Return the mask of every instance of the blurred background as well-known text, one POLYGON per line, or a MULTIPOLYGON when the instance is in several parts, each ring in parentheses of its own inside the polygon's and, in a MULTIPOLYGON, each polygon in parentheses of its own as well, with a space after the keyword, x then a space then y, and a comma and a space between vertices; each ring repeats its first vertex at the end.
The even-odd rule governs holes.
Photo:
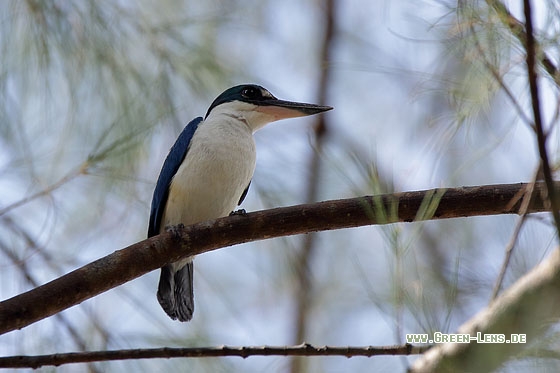
MULTIPOLYGON (((504 11, 522 21, 521 2, 472 1, 363 0, 287 1, 52 1, 0 1, 0 299, 10 298, 146 237, 152 192, 165 156, 183 127, 194 117, 204 115, 212 100, 228 87, 246 82, 263 85, 279 98, 335 106, 326 115, 276 122, 256 133, 258 164, 244 207, 247 211, 378 193, 483 184, 525 182, 532 180, 538 161, 522 44, 503 21, 504 11)), ((496 216, 359 228, 269 240, 222 249, 195 258, 195 318, 189 323, 173 322, 159 307, 155 295, 159 273, 153 272, 22 330, 0 336, 0 356, 90 350, 189 346, 314 344, 346 346, 404 344, 406 333, 452 332, 488 303, 518 217, 496 216)), ((404 371, 416 357, 231 358, 146 360, 63 366, 60 371, 86 371, 329 372, 404 371)), ((529 217, 518 238, 503 286, 507 287, 545 257, 556 245, 555 232, 546 213, 529 217)), ((534 1, 537 38, 554 64, 559 62, 560 7, 556 1, 534 1)), ((558 157, 558 87, 552 76, 539 69, 545 124, 550 129, 549 150, 554 163, 558 157)), ((514 372, 522 368, 559 369, 556 359, 527 359, 510 361, 501 369, 514 372)))

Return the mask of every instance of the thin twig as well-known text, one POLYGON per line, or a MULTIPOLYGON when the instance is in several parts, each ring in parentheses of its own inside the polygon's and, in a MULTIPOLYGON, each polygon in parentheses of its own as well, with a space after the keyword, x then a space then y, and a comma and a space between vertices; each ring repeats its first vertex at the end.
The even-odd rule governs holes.
MULTIPOLYGON (((59 276, 64 273, 61 266, 58 263, 49 253, 46 248, 41 246, 32 236, 28 230, 19 224, 15 222, 13 218, 8 215, 0 217, 0 222, 4 227, 8 228, 23 239, 28 250, 37 255, 42 259, 44 264, 48 266, 59 276)), ((36 287, 41 285, 35 278, 32 271, 28 267, 27 262, 18 257, 5 245, 0 240, 0 249, 12 262, 19 269, 23 276, 31 286, 36 287)), ((68 333, 72 336, 76 344, 81 350, 85 350, 87 346, 86 342, 82 338, 78 331, 62 313, 55 315, 62 324, 68 329, 68 333)), ((91 315, 86 306, 83 310, 88 315, 89 320, 94 328, 102 337, 104 341, 109 342, 111 337, 110 333, 105 329, 95 317, 91 315)), ((41 265, 41 270, 44 270, 44 265, 41 265)), ((90 370, 94 370, 92 367, 90 370)))
POLYGON ((31 195, 13 203, 0 209, 0 216, 1 216, 12 210, 30 202, 36 199, 44 196, 49 194, 53 192, 57 189, 61 187, 75 178, 79 176, 87 173, 88 162, 84 162, 82 165, 67 174, 56 182, 37 192, 31 195))
POLYGON ((545 182, 547 186, 548 194, 552 209, 552 212, 557 229, 558 238, 560 239, 560 206, 557 199, 557 195, 554 190, 554 183, 547 151, 546 146, 547 137, 544 130, 541 115, 541 108, 539 95, 538 80, 536 69, 536 49, 533 29, 531 5, 530 0, 524 0, 524 11, 526 26, 526 58, 527 68, 535 125, 537 132, 537 136, 538 148, 545 182))
POLYGON ((518 219, 511 238, 506 247, 504 260, 499 274, 492 292, 491 301, 495 300, 502 286, 505 275, 511 259, 512 254, 520 232, 527 216, 529 204, 532 198, 536 180, 540 170, 540 166, 535 173, 532 182, 527 185, 527 189, 524 191, 522 203, 519 212, 520 215, 518 219))
POLYGON ((514 107, 518 114, 525 123, 535 129, 532 121, 528 118, 523 109, 511 91, 502 78, 501 74, 495 66, 488 60, 483 48, 477 35, 476 31, 474 27, 473 22, 469 22, 469 26, 475 46, 487 70, 491 73, 495 80, 500 86, 514 107))
MULTIPOLYGON (((25 261, 20 260, 15 253, 10 250, 4 243, 0 241, 0 250, 4 255, 8 257, 13 264, 17 266, 22 274, 22 275, 31 286, 36 287, 40 285, 29 270, 28 266, 27 266, 25 261)), ((63 314, 60 313, 55 315, 58 320, 64 327, 72 338, 79 349, 84 350, 86 349, 86 344, 82 337, 74 326, 63 314)))
MULTIPOLYGON (((23 276, 32 286, 36 287, 40 285, 29 269, 25 261, 20 260, 4 243, 0 241, 0 251, 4 253, 12 262, 12 263, 18 267, 23 276)), ((86 341, 71 321, 62 313, 59 313, 54 316, 71 337, 74 342, 80 350, 85 351, 87 347, 86 341)), ((98 372, 95 366, 91 365, 87 367, 90 372, 98 372)))
POLYGON ((317 347, 306 343, 295 346, 243 346, 239 347, 231 346, 179 348, 137 349, 105 351, 98 351, 75 353, 62 353, 49 355, 0 357, 0 368, 31 368, 36 369, 43 366, 59 366, 64 364, 139 359, 168 358, 195 358, 235 356, 245 358, 253 356, 343 356, 348 358, 358 356, 370 357, 375 356, 398 355, 414 355, 421 354, 428 350, 431 346, 417 346, 408 344, 393 346, 374 346, 352 347, 325 346, 317 347))
POLYGON ((558 295, 558 284, 560 280, 560 250, 554 250, 549 257, 526 274, 507 289, 492 303, 458 328, 457 333, 475 336, 478 340, 482 339, 482 343, 446 343, 436 345, 415 361, 409 372, 413 373, 436 372, 493 372, 503 366, 504 362, 514 357, 527 348, 527 344, 533 344, 546 334, 560 316, 560 299, 558 295), (513 338, 512 334, 525 338, 526 343, 483 343, 490 340, 489 336, 504 336, 504 342, 513 338))
POLYGON ((517 113, 525 123, 535 130, 533 122, 528 118, 523 109, 517 100, 514 95, 504 81, 500 73, 496 67, 490 63, 486 57, 483 50, 477 35, 472 24, 470 26, 476 48, 483 61, 486 68, 498 83, 506 95, 517 112, 517 113))
MULTIPOLYGON (((313 261, 316 244, 316 235, 308 234, 303 237, 300 251, 297 260, 297 274, 298 278, 295 299, 296 305, 293 343, 300 343, 305 340, 308 333, 307 329, 313 298, 313 278, 311 274, 311 265, 313 261)), ((336 30, 336 23, 335 0, 329 0, 318 4, 323 12, 324 31, 321 51, 318 60, 320 64, 319 68, 321 75, 317 91, 321 94, 318 99, 319 104, 325 104, 331 76, 331 70, 328 64, 332 51, 334 38, 336 30)), ((320 183, 321 167, 321 158, 322 148, 329 131, 329 127, 325 116, 318 116, 313 130, 314 150, 311 155, 309 167, 309 175, 306 194, 306 203, 317 202, 320 183)), ((291 360, 290 372, 295 373, 308 370, 304 367, 305 361, 297 357, 291 360)))
MULTIPOLYGON (((511 32, 524 46, 528 37, 523 23, 514 17, 501 0, 486 0, 487 4, 495 10, 501 22, 509 28, 511 32)), ((540 63, 542 64, 545 70, 552 78, 555 82, 557 86, 560 86, 560 74, 558 69, 551 58, 542 50, 540 63)), ((536 48, 534 49, 540 49, 538 45, 535 42, 536 48)))

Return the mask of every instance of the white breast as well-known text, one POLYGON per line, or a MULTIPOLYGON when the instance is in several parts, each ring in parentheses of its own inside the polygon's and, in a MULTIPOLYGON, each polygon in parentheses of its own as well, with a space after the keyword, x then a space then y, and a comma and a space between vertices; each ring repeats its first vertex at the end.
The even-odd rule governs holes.
POLYGON ((226 216, 235 209, 243 192, 248 185, 253 175, 256 159, 255 145, 251 130, 246 123, 232 116, 223 114, 208 117, 204 122, 200 124, 191 141, 191 145, 186 157, 172 181, 168 199, 162 221, 162 230, 167 226, 181 223, 187 225, 206 220, 226 216))

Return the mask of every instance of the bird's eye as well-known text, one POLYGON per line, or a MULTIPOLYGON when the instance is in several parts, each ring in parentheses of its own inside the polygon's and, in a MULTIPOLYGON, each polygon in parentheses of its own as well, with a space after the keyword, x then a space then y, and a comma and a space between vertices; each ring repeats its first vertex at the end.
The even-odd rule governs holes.
POLYGON ((243 96, 247 98, 255 98, 259 96, 259 92, 254 88, 252 87, 247 88, 243 89, 241 93, 242 95, 243 96))

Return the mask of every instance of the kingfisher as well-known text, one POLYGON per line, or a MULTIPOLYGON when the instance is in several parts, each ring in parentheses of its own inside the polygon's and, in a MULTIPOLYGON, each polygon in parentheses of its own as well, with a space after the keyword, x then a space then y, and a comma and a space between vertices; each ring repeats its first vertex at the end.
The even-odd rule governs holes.
MULTIPOLYGON (((246 197, 256 164, 256 147, 252 134, 272 121, 311 115, 331 110, 333 107, 277 99, 266 89, 256 84, 244 84, 227 89, 212 102, 204 118, 198 117, 188 123, 175 142, 165 160, 153 194, 148 231, 148 238, 160 234, 168 227, 181 224, 188 225, 230 215, 246 197)), ((193 271, 193 256, 188 256, 161 268, 157 297, 160 305, 170 318, 185 322, 191 320, 194 312, 193 271)))

